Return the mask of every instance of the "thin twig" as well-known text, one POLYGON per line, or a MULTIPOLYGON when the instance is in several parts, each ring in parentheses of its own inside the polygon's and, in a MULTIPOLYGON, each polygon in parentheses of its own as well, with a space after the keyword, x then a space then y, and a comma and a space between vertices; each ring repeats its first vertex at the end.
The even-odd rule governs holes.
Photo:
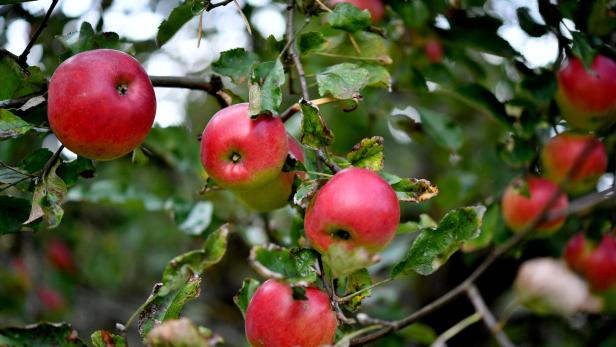
POLYGON ((501 347, 516 347, 509 339, 505 333, 500 327, 497 321, 492 313, 486 304, 477 288, 474 284, 471 284, 466 291, 469 298, 476 310, 481 316, 484 322, 495 338, 501 347))
POLYGON ((287 7, 287 20, 286 37, 288 44, 289 55, 290 55, 292 59, 299 77, 300 85, 302 91, 302 95, 305 100, 308 101, 310 100, 309 93, 304 70, 295 45, 294 41, 295 37, 293 29, 294 19, 294 10, 295 0, 288 0, 287 7))
POLYGON ((208 82, 203 77, 183 76, 150 76, 153 86, 157 87, 176 88, 181 88, 205 91, 209 94, 215 97, 220 106, 223 107, 227 106, 227 102, 219 93, 223 88, 223 86, 221 78, 213 74, 208 82))
MULTIPOLYGON (((299 103, 295 103, 286 110, 285 111, 281 113, 280 117, 283 122, 285 122, 290 119, 293 115, 300 111, 300 105, 299 103)), ((312 104, 316 106, 333 102, 341 101, 345 101, 344 100, 340 100, 332 97, 325 97, 323 98, 315 99, 311 101, 312 104)))
POLYGON ((438 336, 436 340, 431 344, 431 347, 441 347, 446 346, 446 342, 453 337, 473 324, 481 320, 480 314, 475 313, 465 318, 448 329, 445 332, 438 336))
POLYGON ((225 0, 214 4, 210 2, 209 1, 207 6, 205 9, 205 11, 209 11, 217 7, 224 6, 225 6, 235 0, 225 0))
POLYGON ((37 176, 24 171, 22 171, 7 164, 1 161, 0 162, 0 167, 3 167, 18 174, 31 177, 35 177, 37 176))
POLYGON ((41 34, 45 27, 46 27, 50 17, 59 0, 53 0, 41 24, 37 29, 37 30, 31 38, 29 42, 19 57, 18 62, 23 66, 27 66, 26 61, 31 49, 34 45, 36 41, 41 34))
POLYGON ((342 297, 337 297, 336 300, 341 303, 349 301, 354 297, 361 294, 366 291, 373 289, 381 285, 391 282, 394 278, 387 278, 387 279, 377 282, 373 284, 355 292, 342 297))
POLYGON ((329 158, 329 156, 321 150, 316 150, 316 153, 320 161, 324 163, 333 173, 336 173, 342 170, 340 166, 339 166, 329 158))

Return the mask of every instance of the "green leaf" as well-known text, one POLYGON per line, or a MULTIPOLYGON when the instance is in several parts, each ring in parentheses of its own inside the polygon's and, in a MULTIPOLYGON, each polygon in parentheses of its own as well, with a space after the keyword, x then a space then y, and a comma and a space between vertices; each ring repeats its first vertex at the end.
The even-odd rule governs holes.
POLYGON ((342 3, 337 3, 332 12, 328 13, 327 17, 328 23, 334 28, 343 30, 351 33, 368 28, 371 24, 371 16, 369 10, 361 10, 351 4, 342 2, 342 3))
POLYGON ((319 149, 327 147, 334 141, 334 135, 327 126, 319 110, 319 108, 308 101, 302 99, 300 102, 300 107, 302 114, 302 134, 300 140, 302 144, 314 149, 319 149))
POLYGON ((360 67, 367 70, 369 73, 369 78, 367 86, 375 87, 387 89, 389 91, 391 91, 392 80, 389 72, 384 66, 373 64, 361 64, 360 67))
POLYGON ((254 269, 260 274, 265 277, 283 280, 288 283, 295 284, 307 285, 316 281, 317 277, 315 267, 316 259, 316 255, 314 250, 302 248, 294 248, 288 249, 272 244, 265 246, 256 246, 252 248, 250 255, 250 262, 254 269))
POLYGON ((465 241, 463 247, 463 251, 473 251, 487 247, 493 239, 494 235, 497 235, 505 233, 507 229, 501 214, 499 204, 492 204, 487 209, 484 215, 481 226, 480 231, 478 236, 472 239, 465 241))
POLYGON ((307 208, 309 203, 312 198, 317 192, 321 186, 325 183, 325 179, 314 179, 312 180, 307 180, 302 182, 297 189, 293 197, 293 202, 294 204, 303 208, 307 208))
POLYGON ((96 347, 126 347, 126 342, 124 337, 114 334, 113 334, 108 331, 104 330, 100 330, 94 332, 91 336, 92 343, 96 347))
POLYGON ((402 12, 400 14, 403 20, 409 27, 414 28, 421 28, 425 26, 430 18, 429 10, 424 2, 420 0, 411 0, 407 5, 402 8, 402 12))
POLYGON ((29 173, 32 174, 38 173, 39 171, 43 169, 48 160, 52 157, 53 153, 49 150, 45 148, 39 148, 34 151, 24 158, 20 164, 19 167, 29 173))
POLYGON ((524 140, 515 136, 511 136, 503 143, 499 143, 497 146, 497 150, 500 157, 504 162, 513 167, 517 168, 526 166, 535 158, 537 149, 535 144, 531 141, 524 140))
POLYGON ((367 250, 362 247, 357 247, 351 250, 348 249, 344 243, 332 243, 325 254, 323 254, 323 261, 328 267, 331 272, 332 278, 339 278, 347 276, 361 269, 374 264, 379 260, 378 256, 370 254, 367 250))
POLYGON ((347 160, 354 166, 369 169, 373 171, 379 171, 383 169, 384 161, 384 144, 383 146, 384 141, 382 137, 378 136, 374 136, 374 137, 362 139, 359 143, 355 145, 351 151, 346 156, 347 160))
POLYGON ((7 196, 0 196, 0 235, 12 232, 16 232, 20 230, 22 223, 28 219, 30 208, 30 204, 27 200, 19 198, 7 196))
POLYGON ((212 67, 215 72, 222 75, 230 77, 236 84, 242 84, 246 82, 251 71, 252 66, 259 61, 258 56, 254 53, 245 51, 243 48, 235 48, 233 49, 221 52, 220 57, 216 62, 212 63, 212 67))
POLYGON ((419 323, 414 323, 400 331, 400 334, 404 336, 408 341, 412 341, 424 345, 430 345, 436 340, 437 336, 433 328, 425 324, 419 323))
POLYGON ((456 87, 453 91, 453 95, 472 106, 487 112, 509 129, 513 131, 513 123, 515 122, 515 118, 508 115, 503 104, 494 96, 494 94, 484 87, 476 83, 470 83, 456 87))
POLYGON ((462 130, 458 125, 446 116, 437 112, 422 108, 418 108, 420 116, 422 127, 424 130, 437 144, 445 149, 456 152, 462 147, 462 130))
POLYGON ((25 121, 19 117, 15 115, 9 111, 4 109, 0 109, 0 139, 13 138, 19 137, 27 132, 33 128, 33 125, 25 121))
POLYGON ((246 310, 249 303, 252 297, 260 285, 260 282, 254 279, 250 278, 245 278, 242 287, 239 291, 233 298, 234 302, 240 310, 244 318, 245 316, 246 310))
POLYGON ((2 166, 0 164, 0 184, 11 184, 25 180, 30 177, 27 172, 25 172, 18 168, 10 167, 1 168, 2 166))
POLYGON ((397 233, 412 233, 420 231, 429 228, 434 228, 438 225, 429 215, 425 214, 420 214, 419 222, 409 221, 404 223, 400 223, 397 229, 397 233))
POLYGON ((572 49, 572 53, 581 60, 585 68, 589 70, 597 53, 597 51, 590 45, 590 40, 585 33, 578 31, 571 32, 573 42, 572 49))
POLYGON ((519 56, 518 52, 513 49, 509 43, 497 34, 498 29, 503 25, 502 21, 496 18, 488 16, 476 16, 460 15, 448 18, 450 25, 450 30, 436 29, 439 36, 442 40, 457 46, 461 49, 473 48, 473 49, 507 58, 513 58, 519 56))
POLYGON ((163 273, 162 283, 156 284, 139 317, 139 329, 141 336, 145 337, 153 327, 166 320, 178 318, 184 305, 199 295, 202 274, 206 269, 219 262, 226 252, 229 227, 226 223, 209 236, 201 249, 188 252, 174 258, 167 265, 163 273))
MULTIPOLYGON (((347 277, 343 280, 344 287, 343 285, 344 290, 340 296, 346 296, 355 293, 368 287, 372 284, 372 280, 370 274, 366 268, 363 268, 352 273, 347 277)), ((354 311, 358 310, 363 300, 367 297, 371 296, 373 290, 369 289, 364 291, 363 292, 352 297, 350 301, 345 302, 344 306, 350 310, 354 311)))
POLYGON ((208 341, 212 334, 206 329, 196 327, 187 317, 175 320, 168 320, 157 326, 150 331, 145 339, 145 343, 151 347, 209 347, 213 345, 208 341))
POLYGON ((281 87, 285 81, 284 69, 280 60, 276 60, 253 65, 252 71, 250 76, 249 85, 249 110, 252 117, 264 113, 277 113, 282 100, 282 96, 281 87))
POLYGON ((45 77, 41 71, 40 68, 32 66, 24 70, 17 63, 13 58, 8 55, 0 55, 0 79, 0 100, 12 99, 31 94, 41 92, 46 84, 47 83, 45 77))
POLYGON ((78 338, 77 331, 72 328, 68 323, 45 323, 34 324, 21 327, 11 327, 0 329, 0 346, 49 347, 49 346, 60 347, 84 347, 88 346, 82 340, 78 338))
POLYGON ((181 231, 189 235, 199 235, 203 233, 211 223, 213 214, 214 205, 210 201, 185 202, 176 201, 172 203, 170 209, 173 215, 175 221, 181 231))
POLYGON ((466 207, 452 210, 445 215, 436 228, 423 231, 414 241, 406 255, 402 261, 395 265, 391 272, 391 276, 395 278, 400 276, 409 274, 414 271, 422 275, 428 275, 436 271, 454 253, 462 246, 463 242, 471 239, 477 237, 483 215, 485 211, 485 207, 466 207))
POLYGON ((22 224, 28 224, 42 217, 48 224, 49 228, 54 228, 58 226, 62 219, 64 212, 61 206, 67 192, 67 186, 63 180, 57 175, 56 171, 61 164, 59 160, 45 173, 37 184, 34 191, 32 202, 32 208, 28 220, 22 224))
POLYGON ((527 34, 533 37, 540 37, 547 34, 547 27, 544 25, 538 23, 534 20, 530 14, 529 8, 525 7, 519 7, 516 11, 519 25, 527 34))
POLYGON ((349 99, 359 97, 361 89, 365 87, 370 81, 370 73, 367 69, 359 67, 358 65, 350 63, 341 63, 330 67, 316 75, 319 93, 322 96, 329 94, 338 99, 349 99))
POLYGON ((383 172, 379 174, 389 183, 396 193, 400 201, 413 202, 423 202, 437 195, 438 193, 438 187, 426 179, 406 178, 401 178, 395 175, 383 172))
POLYGON ((192 11, 193 1, 186 1, 174 8, 171 12, 168 18, 162 22, 158 28, 158 32, 156 38, 157 45, 160 47, 172 38, 181 28, 184 24, 194 17, 194 15, 192 11))
POLYGON ((301 55, 305 55, 313 51, 321 50, 324 45, 327 42, 324 36, 321 32, 308 32, 300 35, 298 40, 298 44, 299 50, 301 55))
POLYGON ((95 173, 95 168, 93 164, 92 160, 79 156, 78 158, 70 162, 64 163, 60 165, 57 171, 58 175, 65 182, 67 186, 71 186, 75 184, 79 177, 86 178, 93 178, 95 173))

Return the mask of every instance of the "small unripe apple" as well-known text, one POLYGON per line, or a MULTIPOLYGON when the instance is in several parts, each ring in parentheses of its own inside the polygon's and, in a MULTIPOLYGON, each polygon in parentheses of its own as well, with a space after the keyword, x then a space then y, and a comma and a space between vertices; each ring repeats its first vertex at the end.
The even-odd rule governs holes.
MULTIPOLYGON (((534 219, 539 217, 552 198, 558 191, 558 186, 551 181, 543 178, 535 177, 529 177, 524 181, 517 179, 508 186, 502 198, 502 212, 505 222, 513 231, 518 232, 524 230, 532 223, 534 219)), ((536 231, 544 233, 550 233, 555 231, 561 227, 567 217, 562 217, 540 223, 535 228, 536 231)), ((549 210, 550 213, 566 210, 568 206, 568 200, 566 194, 560 193, 555 202, 549 210)))
POLYGON ((607 153, 605 147, 602 142, 592 135, 588 135, 571 133, 563 133, 551 139, 544 147, 541 154, 541 158, 546 177, 558 184, 562 184, 567 178, 571 169, 576 168, 566 187, 568 191, 577 193, 589 190, 595 186, 600 176, 606 172, 608 163, 607 153), (587 146, 591 146, 589 150, 586 150, 587 146))
POLYGON ((585 276, 594 290, 601 291, 608 290, 616 284, 616 240, 606 233, 597 247, 589 256, 585 265, 585 276))
POLYGON ((254 294, 247 307, 245 319, 245 330, 248 341, 254 347, 315 347, 333 344, 337 324, 336 317, 330 306, 329 298, 327 294, 313 287, 306 288, 305 296, 308 300, 295 300, 289 285, 270 279, 263 283, 254 294))
POLYGON ((590 255, 592 251, 592 246, 586 239, 583 233, 578 233, 571 238, 568 242, 565 248, 564 252, 564 256, 565 260, 570 268, 580 273, 584 272, 586 268, 586 264, 590 255))
POLYGON ((56 70, 51 78, 48 90, 48 119, 52 130, 62 144, 72 151, 87 158, 99 160, 111 160, 129 153, 143 142, 152 126, 156 110, 156 101, 153 87, 148 76, 137 60, 123 52, 107 49, 100 49, 80 53, 64 61, 56 70))
POLYGON ((258 188, 279 177, 288 153, 289 148, 285 128, 280 118, 267 115, 260 115, 254 120, 250 118, 248 110, 248 102, 229 106, 217 112, 208 123, 203 132, 201 144, 201 161, 208 175, 222 187, 231 190, 248 190, 258 188))
POLYGON ((333 6, 338 3, 342 3, 344 2, 349 3, 358 8, 362 10, 368 10, 371 15, 373 23, 379 22, 384 17, 385 13, 385 9, 383 4, 381 0, 331 0, 330 3, 333 6))
POLYGON ((369 170, 360 168, 347 168, 335 174, 318 192, 308 207, 306 212, 304 226, 306 234, 312 246, 321 253, 326 253, 332 243, 343 244, 349 251, 361 247, 367 251, 373 253, 380 251, 388 245, 394 237, 400 218, 400 208, 396 194, 387 182, 377 174, 369 170))
POLYGON ((581 129, 592 130, 613 124, 616 120, 616 62, 603 55, 597 55, 590 67, 590 72, 585 69, 580 59, 572 58, 557 75, 558 85, 556 100, 563 117, 573 126, 581 129))
POLYGON ((431 63, 440 63, 442 60, 444 55, 442 46, 440 42, 435 38, 431 38, 425 43, 424 50, 426 55, 428 59, 431 63))
POLYGON ((69 247, 63 242, 57 239, 53 239, 50 244, 47 253, 48 258, 52 265, 62 271, 67 272, 74 272, 76 269, 75 264, 73 260, 72 253, 69 247))

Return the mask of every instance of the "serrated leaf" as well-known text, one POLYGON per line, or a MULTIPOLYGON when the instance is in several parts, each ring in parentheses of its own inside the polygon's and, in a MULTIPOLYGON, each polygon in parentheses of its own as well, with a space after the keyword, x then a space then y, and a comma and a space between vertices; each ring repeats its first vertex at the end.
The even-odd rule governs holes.
POLYGON ((253 65, 249 81, 249 109, 251 117, 264 113, 277 113, 282 100, 282 96, 281 87, 285 81, 284 69, 280 60, 276 60, 253 65))
POLYGON ((533 37, 540 37, 547 34, 547 27, 544 25, 538 23, 534 20, 530 14, 530 11, 528 7, 519 7, 516 11, 519 25, 527 34, 533 37))
POLYGON ((33 128, 33 125, 25 121, 19 117, 9 111, 4 109, 0 109, 0 139, 15 138, 20 136, 24 134, 33 128))
POLYGON ((105 330, 100 330, 94 332, 91 336, 91 341, 95 347, 126 347, 126 342, 123 336, 117 335, 105 330))
POLYGON ((492 241, 495 235, 499 235, 505 233, 507 229, 501 214, 499 204, 492 204, 487 209, 483 217, 479 234, 475 238, 465 241, 463 245, 463 250, 468 252, 473 251, 487 247, 492 241))
POLYGON ((30 208, 30 204, 28 200, 7 196, 0 196, 0 235, 12 232, 16 232, 20 230, 22 223, 28 219, 30 208))
POLYGON ((374 136, 374 137, 362 139, 359 143, 355 145, 351 151, 346 156, 347 160, 354 166, 368 169, 374 171, 379 171, 383 169, 384 161, 384 139, 379 136, 374 136))
POLYGON ((294 204, 303 208, 307 208, 309 203, 312 198, 317 192, 321 186, 326 182, 322 179, 315 179, 303 181, 297 189, 293 197, 293 202, 294 204))
POLYGON ((243 280, 243 284, 241 288, 238 292, 233 298, 234 302, 241 312, 243 317, 245 317, 245 313, 248 305, 252 297, 260 285, 259 281, 251 278, 247 278, 243 280))
POLYGON ((348 3, 340 2, 334 7, 332 12, 328 13, 327 18, 330 25, 334 28, 343 30, 352 33, 366 28, 370 26, 372 21, 370 13, 368 10, 362 10, 348 3))
POLYGON ((88 346, 78 337, 77 331, 72 328, 68 323, 48 323, 46 322, 33 325, 29 325, 20 327, 9 327, 0 329, 0 346, 10 346, 47 347, 51 346, 60 347, 84 347, 88 346))
POLYGON ((40 92, 47 83, 45 77, 39 67, 31 66, 25 70, 11 57, 7 55, 0 55, 0 79, 0 100, 5 100, 12 99, 40 92))
POLYGON ((49 228, 54 228, 58 226, 62 219, 64 212, 61 206, 68 190, 64 181, 57 175, 56 171, 61 164, 59 160, 40 179, 35 188, 32 201, 32 207, 29 218, 22 224, 29 224, 42 217, 47 223, 49 228))
POLYGON ((226 223, 209 236, 201 249, 188 252, 174 258, 166 265, 162 278, 162 282, 155 286, 139 317, 139 330, 142 337, 146 336, 153 327, 168 319, 177 319, 184 305, 189 301, 199 296, 202 273, 207 269, 221 260, 226 251, 229 227, 226 223))
POLYGON ((300 35, 298 41, 298 45, 300 54, 304 55, 314 51, 320 50, 324 45, 327 41, 324 36, 321 32, 308 32, 300 35))
POLYGON ((583 32, 577 31, 572 31, 571 33, 573 41, 572 49, 571 50, 573 54, 581 60, 583 64, 586 69, 590 69, 593 61, 597 53, 597 51, 591 46, 589 38, 583 32))
POLYGON ((334 141, 334 135, 327 126, 319 110, 319 108, 308 101, 302 99, 300 102, 300 107, 302 114, 302 134, 300 140, 302 144, 314 149, 319 149, 327 147, 334 141))
POLYGON ((462 130, 458 125, 446 116, 440 113, 430 110, 422 108, 418 108, 419 113, 423 130, 440 146, 445 149, 456 152, 461 148, 463 139, 462 138, 462 130))
POLYGON ((163 20, 158 28, 158 32, 156 38, 157 45, 160 47, 170 40, 181 28, 185 24, 195 16, 192 11, 193 1, 185 1, 173 9, 167 19, 163 20))
POLYGON ((399 263, 395 265, 391 272, 391 276, 395 278, 400 276, 409 274, 414 271, 422 275, 428 275, 434 272, 447 261, 447 259, 461 247, 464 241, 477 237, 485 208, 481 206, 479 207, 468 207, 455 209, 447 213, 436 228, 423 231, 414 241, 405 257, 399 263))
POLYGON ((215 72, 222 75, 230 77, 236 84, 242 84, 246 82, 251 71, 252 66, 259 61, 258 56, 252 52, 248 52, 242 48, 235 48, 233 49, 221 52, 219 59, 216 62, 212 63, 212 67, 215 72))
POLYGON ((369 74, 367 86, 382 88, 386 89, 391 92, 391 87, 392 81, 391 76, 389 72, 385 67, 381 65, 371 64, 361 64, 360 67, 367 70, 369 74))
POLYGON ((490 114, 491 115, 509 129, 513 131, 513 123, 515 122, 515 118, 511 117, 506 113, 504 105, 494 96, 494 94, 484 87, 476 83, 470 83, 456 87, 453 91, 453 95, 472 106, 480 109, 490 114))
POLYGON ((426 179, 406 178, 401 178, 395 175, 383 172, 379 173, 390 185, 396 192, 399 200, 409 202, 420 202, 425 201, 437 195, 438 193, 438 187, 426 179))
POLYGON ((322 96, 329 94, 338 99, 349 99, 359 97, 361 89, 365 87, 370 81, 370 74, 368 70, 351 63, 341 63, 330 67, 316 75, 319 93, 322 96))
POLYGON ((272 244, 265 246, 256 246, 252 248, 250 255, 250 262, 254 269, 260 274, 265 277, 278 279, 293 284, 307 285, 316 281, 317 277, 315 266, 316 260, 316 255, 314 250, 302 248, 294 248, 288 249, 272 244))
MULTIPOLYGON (((355 293, 368 287, 372 284, 372 280, 370 274, 366 268, 363 268, 352 273, 344 279, 344 291, 341 296, 346 296, 355 293)), ((372 295, 372 290, 368 289, 359 294, 352 297, 350 301, 345 302, 344 306, 352 311, 356 311, 360 306, 363 300, 368 297, 372 295)))

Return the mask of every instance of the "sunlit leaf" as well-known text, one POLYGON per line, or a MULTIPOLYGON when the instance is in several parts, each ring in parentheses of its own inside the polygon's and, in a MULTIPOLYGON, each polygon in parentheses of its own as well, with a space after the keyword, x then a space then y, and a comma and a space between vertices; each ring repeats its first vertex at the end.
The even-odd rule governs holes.
POLYGON ((379 171, 383 169, 384 161, 384 157, 383 150, 384 152, 383 138, 379 136, 374 136, 374 137, 362 139, 360 143, 356 144, 351 151, 346 156, 351 165, 358 167, 369 169, 373 171, 379 171))
POLYGON ((13 138, 19 137, 27 132, 33 128, 33 124, 30 124, 14 114, 9 111, 4 109, 0 109, 0 139, 13 138))
POLYGON ((317 278, 315 267, 316 261, 316 254, 312 249, 296 248, 288 249, 272 244, 265 246, 256 246, 251 250, 250 259, 253 268, 263 276, 276 279, 283 280, 289 283, 306 285, 315 282, 317 278))
POLYGON ((306 145, 308 147, 315 149, 323 148, 328 146, 334 141, 334 135, 327 126, 320 112, 318 107, 307 101, 301 99, 300 106, 302 114, 302 135, 300 140, 302 144, 306 145))
POLYGON ((406 178, 401 178, 395 175, 383 172, 379 174, 389 183, 396 193, 399 200, 410 202, 421 202, 430 199, 438 194, 438 187, 426 179, 406 178))
POLYGON ((359 97, 361 89, 365 87, 370 81, 370 72, 366 69, 362 68, 355 64, 349 63, 342 63, 330 67, 317 74, 317 82, 320 96, 324 96, 329 94, 338 99, 349 99, 359 97))
POLYGON ((237 294, 233 297, 233 301, 240 310, 244 317, 248 305, 252 297, 258 288, 261 283, 255 279, 249 278, 244 279, 242 287, 237 294))
POLYGON ((327 17, 328 23, 334 28, 343 30, 349 32, 355 32, 367 28, 371 23, 371 16, 369 10, 361 10, 351 4, 344 2, 340 2, 333 8, 333 12, 328 13, 327 17))
POLYGON ((246 82, 251 71, 251 66, 259 61, 258 57, 255 53, 249 52, 242 48, 235 48, 233 49, 221 52, 219 59, 212 63, 212 67, 215 72, 229 77, 236 83, 240 84, 246 82))
POLYGON ((276 60, 253 65, 249 81, 249 107, 250 115, 253 116, 265 113, 277 113, 282 100, 281 86, 285 83, 285 78, 284 69, 280 61, 276 60))

